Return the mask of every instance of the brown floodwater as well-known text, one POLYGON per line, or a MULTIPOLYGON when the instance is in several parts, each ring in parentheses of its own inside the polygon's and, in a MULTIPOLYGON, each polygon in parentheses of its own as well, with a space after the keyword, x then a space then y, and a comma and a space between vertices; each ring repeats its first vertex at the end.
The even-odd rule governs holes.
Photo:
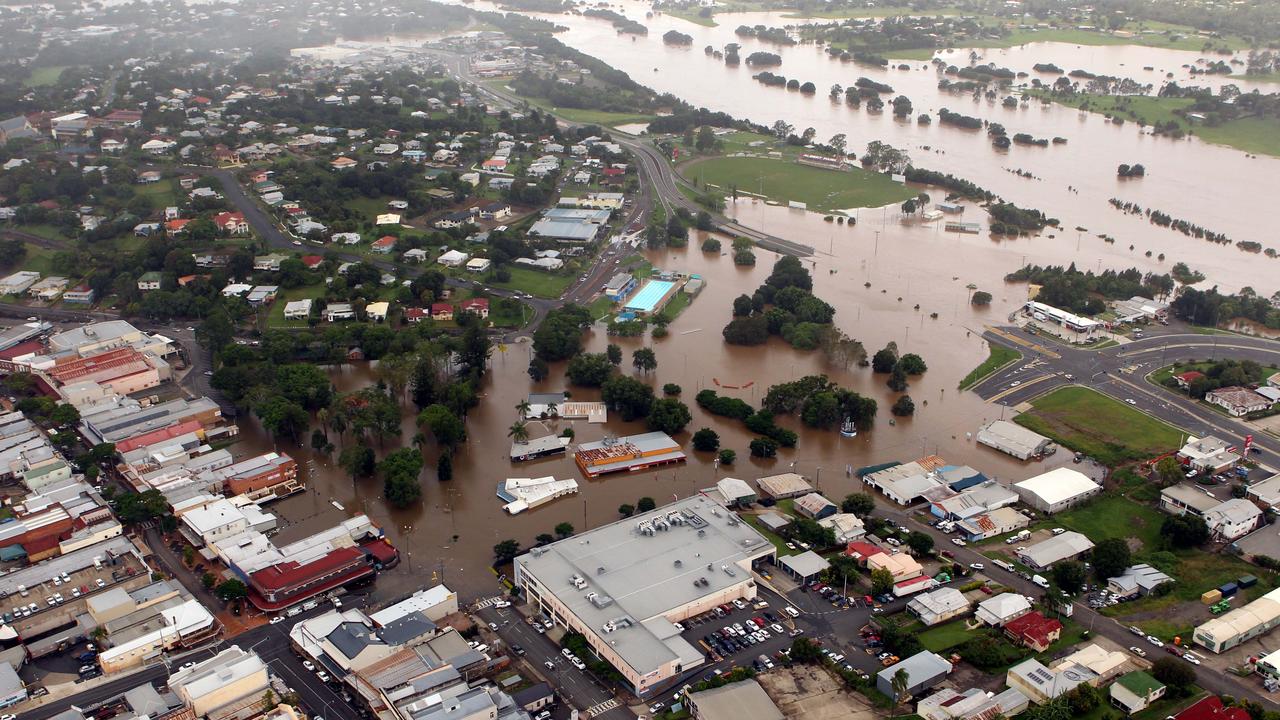
MULTIPOLYGON (((909 71, 878 70, 832 61, 812 45, 783 48, 782 75, 815 82, 822 92, 813 97, 762 87, 745 67, 727 68, 702 53, 702 46, 741 42, 744 56, 765 44, 732 35, 737 24, 781 25, 797 22, 769 12, 719 16, 720 26, 710 29, 665 16, 644 20, 644 5, 629 3, 615 7, 650 26, 648 38, 619 37, 605 21, 575 16, 546 16, 570 28, 560 40, 626 71, 646 85, 701 105, 766 124, 782 118, 798 129, 813 126, 819 138, 847 132, 853 150, 876 138, 909 150, 917 164, 968 178, 1018 204, 1041 209, 1068 228, 1014 240, 942 232, 936 223, 904 222, 894 208, 858 210, 856 228, 824 222, 821 216, 742 198, 726 212, 746 224, 817 248, 810 265, 818 295, 837 307, 836 324, 872 352, 890 341, 923 356, 931 369, 908 388, 917 408, 916 417, 889 425, 893 394, 869 369, 829 367, 820 354, 796 351, 778 341, 756 348, 727 346, 720 336, 733 298, 762 283, 777 256, 758 250, 756 267, 736 267, 727 255, 701 253, 694 237, 690 249, 646 252, 655 266, 701 274, 708 286, 661 339, 616 338, 627 354, 645 344, 657 350, 659 368, 646 379, 659 391, 664 382, 678 383, 695 419, 677 439, 688 449, 691 431, 710 426, 740 458, 732 467, 716 467, 710 454, 691 452, 688 464, 586 481, 567 456, 514 465, 507 459, 507 429, 516 418, 514 406, 530 392, 571 389, 576 399, 598 399, 598 390, 567 388, 559 364, 546 382, 534 384, 526 377, 529 344, 514 344, 494 354, 481 405, 468 417, 469 441, 456 457, 452 482, 435 480, 435 448, 428 448, 421 506, 402 511, 387 508, 378 479, 353 482, 328 458, 284 443, 278 447, 300 459, 311 490, 274 506, 288 523, 282 537, 293 540, 357 511, 381 523, 404 553, 411 572, 391 572, 380 580, 379 594, 391 595, 443 579, 471 597, 496 588, 487 569, 495 542, 512 537, 525 545, 563 521, 583 529, 617 518, 617 506, 647 495, 661 502, 711 486, 717 477, 755 478, 794 467, 835 500, 859 486, 846 470, 933 453, 1007 481, 1043 472, 1046 463, 1022 463, 978 445, 968 437, 983 423, 1010 411, 955 389, 960 379, 986 357, 983 326, 1001 322, 1026 299, 1024 285, 1003 283, 1003 276, 1024 263, 1070 263, 1089 269, 1131 267, 1166 273, 1175 261, 1185 261, 1227 291, 1250 284, 1260 292, 1274 292, 1280 262, 1183 236, 1111 209, 1106 199, 1116 196, 1165 211, 1238 239, 1277 245, 1263 217, 1280 184, 1280 162, 1192 139, 1176 141, 1057 106, 1012 109, 938 92, 935 70, 914 60, 909 71), (697 391, 721 383, 751 388, 721 391, 757 404, 771 384, 823 372, 840 384, 877 399, 881 410, 874 428, 848 440, 835 432, 802 430, 798 447, 767 461, 749 458, 743 425, 705 414, 692 401, 697 391), (1005 124, 1009 131, 1069 138, 1069 145, 994 152, 985 136, 935 124, 923 126, 832 104, 825 95, 831 83, 849 84, 862 74, 887 83, 913 100, 916 114, 944 107, 1005 124), (511 518, 494 491, 506 477, 578 478, 581 493, 511 518), (1114 169, 1119 162, 1145 164, 1146 179, 1118 182, 1114 169), (694 36, 693 48, 665 47, 660 36, 671 28, 694 36), (989 309, 969 306, 970 283, 995 295, 989 309), (1042 179, 1029 181, 1008 171, 1020 168, 1042 179)), ((1160 84, 1166 71, 1181 83, 1200 54, 1130 46, 1088 47, 1044 43, 1006 50, 980 50, 981 61, 1028 72, 1037 61, 1160 84)), ((612 420, 605 425, 560 422, 545 429, 554 433, 571 424, 579 441, 643 431, 643 424, 612 420)), ((364 363, 328 369, 338 390, 350 392, 377 381, 373 368, 364 363)), ((245 419, 237 454, 275 447, 252 419, 245 419)), ((378 452, 411 443, 415 410, 406 403, 402 437, 378 452)), ((610 339, 599 329, 587 333, 587 350, 601 352, 610 339)), ((981 209, 970 207, 963 219, 985 221, 981 209)), ((1222 84, 1221 78, 1196 78, 1197 84, 1222 84)), ((950 56, 967 63, 967 50, 950 56)), ((794 417, 781 422, 800 431, 794 417)))

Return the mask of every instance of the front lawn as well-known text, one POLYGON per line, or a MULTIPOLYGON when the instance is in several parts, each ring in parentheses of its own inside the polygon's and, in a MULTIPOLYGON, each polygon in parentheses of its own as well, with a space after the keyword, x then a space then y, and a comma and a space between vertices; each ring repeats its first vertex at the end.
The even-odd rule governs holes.
POLYGON ((953 621, 932 627, 916 635, 922 646, 931 651, 940 653, 955 647, 974 637, 975 632, 968 629, 965 617, 953 621))
POLYGON ((278 294, 267 315, 267 326, 271 328, 309 328, 309 323, 307 319, 285 319, 284 310, 287 303, 294 300, 307 299, 317 300, 325 295, 326 286, 322 283, 291 289, 282 289, 278 294))
POLYGON ((1014 418, 1015 422, 1052 439, 1069 449, 1086 454, 1109 466, 1117 466, 1127 461, 1144 460, 1180 447, 1184 434, 1176 428, 1100 393, 1083 387, 1063 387, 1033 401, 1031 410, 1014 418))
POLYGON ((1132 548, 1135 553, 1141 550, 1152 551, 1160 546, 1160 528, 1165 515, 1151 507, 1141 505, 1121 495, 1106 495, 1078 507, 1059 513, 1049 520, 1048 524, 1068 528, 1081 533, 1096 543, 1105 539, 1118 538, 1140 541, 1142 548, 1132 548))
POLYGON ((878 207, 902 202, 917 195, 913 189, 892 180, 888 176, 855 168, 845 171, 830 170, 777 159, 757 157, 716 157, 697 160, 681 168, 681 173, 687 178, 728 191, 732 187, 763 195, 777 202, 803 202, 812 211, 831 211, 862 207, 878 207))

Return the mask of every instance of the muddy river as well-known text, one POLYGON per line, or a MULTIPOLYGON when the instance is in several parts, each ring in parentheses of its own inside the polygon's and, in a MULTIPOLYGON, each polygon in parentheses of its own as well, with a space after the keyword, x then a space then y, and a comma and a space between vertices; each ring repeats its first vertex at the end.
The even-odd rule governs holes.
MULTIPOLYGON (((628 72, 640 82, 706 107, 767 124, 782 118, 798 129, 813 126, 821 139, 842 131, 856 150, 875 138, 909 150, 917 164, 963 176, 1011 200, 1061 219, 1063 229, 1011 241, 944 232, 935 224, 904 222, 894 208, 860 210, 856 228, 827 223, 818 215, 743 199, 727 211, 744 223, 817 248, 811 265, 817 294, 837 307, 836 323, 873 353, 889 341, 923 356, 931 369, 908 389, 917 406, 916 417, 890 425, 888 408, 897 396, 866 369, 829 368, 819 353, 803 353, 776 342, 764 348, 727 347, 720 338, 732 298, 762 283, 775 257, 760 250, 755 268, 735 267, 728 256, 691 249, 647 253, 655 266, 701 274, 708 286, 671 326, 666 339, 619 339, 629 368, 632 348, 654 346, 660 363, 647 382, 680 384, 695 419, 679 439, 691 455, 688 463, 655 471, 582 479, 568 457, 513 466, 507 459, 507 429, 516 418, 514 406, 529 393, 567 389, 560 365, 544 383, 532 384, 525 373, 530 351, 523 343, 495 352, 482 403, 468 418, 469 441, 454 460, 455 479, 441 484, 434 476, 435 448, 429 448, 422 506, 397 512, 385 506, 379 480, 352 481, 327 457, 280 443, 303 464, 311 490, 274 506, 287 522, 283 538, 292 540, 360 510, 381 522, 405 553, 412 572, 392 572, 380 580, 378 594, 389 596, 442 579, 470 597, 490 593, 496 587, 488 570, 493 544, 510 537, 527 544, 562 521, 583 529, 617 518, 617 507, 647 495, 661 502, 711 486, 718 476, 753 478, 794 468, 836 501, 859 484, 846 470, 933 453, 1004 480, 1023 479, 1044 470, 978 446, 969 437, 980 424, 1010 411, 956 390, 958 381, 986 356, 982 327, 1001 322, 1026 298, 1025 286, 1004 284, 1002 277, 1024 263, 1074 263, 1090 269, 1131 267, 1166 273, 1174 261, 1185 261, 1227 291, 1251 284, 1260 292, 1274 292, 1280 261, 1196 240, 1111 209, 1110 196, 1161 209, 1236 239, 1278 244, 1258 218, 1280 187, 1280 162, 1192 139, 1176 141, 1058 106, 1011 109, 937 91, 937 74, 926 62, 910 62, 911 70, 877 70, 830 60, 812 45, 783 48, 782 75, 815 82, 822 92, 813 97, 762 87, 745 67, 729 68, 702 53, 702 46, 741 42, 744 56, 764 44, 732 35, 738 23, 776 25, 798 22, 765 12, 720 17, 721 26, 710 29, 663 15, 647 20, 639 3, 620 8, 649 26, 648 38, 619 37, 605 21, 575 16, 552 17, 570 28, 560 40, 628 72), (757 404, 769 385, 817 372, 880 401, 876 427, 849 440, 834 432, 802 431, 799 446, 765 462, 748 458, 749 435, 739 424, 702 413, 692 401, 697 391, 719 382, 751 389, 724 392, 757 404), (889 84, 912 99, 916 114, 946 107, 1040 137, 1066 136, 1069 145, 995 152, 984 135, 933 124, 927 127, 830 103, 824 90, 835 82, 846 86, 862 74, 889 84), (494 489, 505 477, 577 477, 581 493, 514 517, 504 515, 494 489), (691 452, 688 435, 702 427, 712 427, 740 457, 733 467, 716 467, 711 454, 691 452), (1114 168, 1121 163, 1144 163, 1149 174, 1142 180, 1117 181, 1114 168), (665 47, 660 36, 671 28, 694 36, 693 48, 665 47), (995 295, 989 309, 969 306, 969 283, 995 295), (1019 178, 1011 169, 1024 169, 1039 179, 1019 178)), ((1095 47, 1036 44, 1008 50, 980 50, 981 61, 1030 73, 1038 61, 1160 84, 1168 71, 1181 83, 1200 54, 1129 46, 1095 47)), ((606 425, 572 424, 579 441, 644 431, 642 424, 610 420, 606 425)), ((373 368, 360 364, 329 370, 339 390, 354 390, 376 381, 373 368)), ((237 454, 277 447, 249 418, 237 454)), ((406 407, 402 445, 414 437, 414 408, 406 407)), ((596 330, 588 336, 587 348, 600 352, 610 339, 596 330)), ((964 220, 986 222, 981 209, 968 208, 964 220)), ((598 391, 575 389, 574 398, 595 399, 598 391)), ((957 63, 967 62, 968 50, 955 51, 957 63)), ((1199 84, 1221 84, 1222 79, 1196 78, 1199 84)), ((557 433, 567 421, 545 429, 557 433)))

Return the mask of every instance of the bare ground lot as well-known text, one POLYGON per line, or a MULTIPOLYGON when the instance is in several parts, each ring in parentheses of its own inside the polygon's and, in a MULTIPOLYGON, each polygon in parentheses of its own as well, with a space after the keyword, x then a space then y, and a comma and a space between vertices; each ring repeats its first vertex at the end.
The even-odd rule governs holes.
POLYGON ((880 715, 862 695, 843 689, 838 679, 823 669, 812 665, 796 665, 790 668, 780 668, 758 676, 758 680, 784 716, 790 720, 873 720, 880 715))

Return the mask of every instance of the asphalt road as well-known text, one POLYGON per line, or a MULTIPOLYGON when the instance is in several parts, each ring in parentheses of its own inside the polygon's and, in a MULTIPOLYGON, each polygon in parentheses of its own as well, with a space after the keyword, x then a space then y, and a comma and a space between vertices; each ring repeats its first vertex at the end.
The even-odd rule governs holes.
POLYGON ((1184 332, 1182 328, 1154 328, 1147 337, 1103 350, 1079 350, 1016 328, 1005 327, 983 334, 986 340, 1020 351, 1025 358, 993 374, 972 389, 985 399, 1011 408, 1068 384, 1086 386, 1125 402, 1138 409, 1195 435, 1211 434, 1243 443, 1244 436, 1252 434, 1260 452, 1249 457, 1269 467, 1280 467, 1280 442, 1238 421, 1146 381, 1144 376, 1160 368, 1181 361, 1230 358, 1255 360, 1265 365, 1280 365, 1280 342, 1234 335, 1203 335, 1184 332))

